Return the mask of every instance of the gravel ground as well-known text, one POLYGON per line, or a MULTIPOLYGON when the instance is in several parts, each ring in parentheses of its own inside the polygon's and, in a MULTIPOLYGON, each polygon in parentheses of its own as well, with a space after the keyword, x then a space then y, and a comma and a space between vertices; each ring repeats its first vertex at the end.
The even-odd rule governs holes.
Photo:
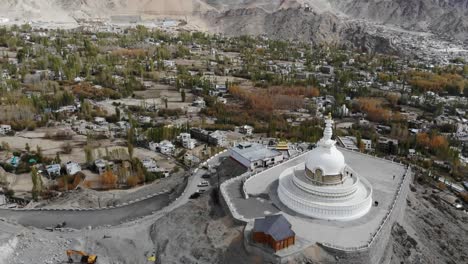
POLYGON ((219 206, 213 203, 213 200, 209 199, 209 194, 205 194, 197 200, 192 201, 168 214, 167 216, 159 220, 151 226, 151 236, 158 256, 160 257, 161 263, 196 263, 200 264, 209 263, 252 263, 243 248, 242 243, 242 226, 235 225, 230 217, 226 215, 219 206))
POLYGON ((408 205, 402 222, 395 224, 392 231, 393 249, 392 264, 409 263, 432 263, 436 264, 441 263, 447 263, 452 264, 468 262, 468 215, 465 211, 458 210, 442 201, 433 193, 433 189, 427 185, 416 183, 409 194, 407 200, 408 205))

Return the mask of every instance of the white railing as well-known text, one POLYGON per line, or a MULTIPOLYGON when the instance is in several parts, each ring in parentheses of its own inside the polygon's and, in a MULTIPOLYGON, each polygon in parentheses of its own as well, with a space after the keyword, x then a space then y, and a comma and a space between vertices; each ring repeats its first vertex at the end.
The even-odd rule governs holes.
MULTIPOLYGON (((246 187, 242 189, 245 191, 245 196, 249 197, 247 196, 252 193, 247 190, 247 185, 248 185, 250 181, 270 172, 270 170, 274 169, 284 163, 291 162, 303 156, 308 154, 308 152, 304 152, 306 153, 301 153, 293 157, 288 158, 290 159, 283 160, 273 166, 261 171, 257 172, 252 172, 251 175, 248 176, 244 184, 246 187)), ((272 177, 270 180, 274 180, 272 177)))

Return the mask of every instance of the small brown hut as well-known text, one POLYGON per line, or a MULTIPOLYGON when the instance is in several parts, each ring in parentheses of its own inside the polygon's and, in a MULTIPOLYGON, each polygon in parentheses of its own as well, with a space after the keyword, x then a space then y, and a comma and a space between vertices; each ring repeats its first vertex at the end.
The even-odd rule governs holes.
POLYGON ((291 225, 286 218, 282 215, 271 215, 264 218, 255 219, 254 226, 252 233, 252 238, 254 242, 259 243, 266 244, 270 246, 275 252, 283 249, 295 244, 295 232, 291 229, 291 225))

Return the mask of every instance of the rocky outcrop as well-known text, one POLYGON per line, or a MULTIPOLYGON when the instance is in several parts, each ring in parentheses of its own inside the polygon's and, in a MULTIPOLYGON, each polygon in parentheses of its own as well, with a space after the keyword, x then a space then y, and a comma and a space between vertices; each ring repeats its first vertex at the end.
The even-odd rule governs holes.
POLYGON ((369 0, 365 1, 359 0, 329 0, 336 9, 336 10, 344 13, 351 19, 359 18, 386 24, 393 24, 411 30, 432 31, 433 33, 447 35, 464 40, 468 40, 468 29, 467 25, 468 11, 468 0, 392 0, 388 1, 374 0, 369 0))

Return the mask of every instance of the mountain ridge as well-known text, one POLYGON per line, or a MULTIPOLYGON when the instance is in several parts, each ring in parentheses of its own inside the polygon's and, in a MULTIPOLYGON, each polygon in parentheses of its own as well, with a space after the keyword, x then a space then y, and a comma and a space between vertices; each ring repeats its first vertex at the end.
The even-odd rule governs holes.
POLYGON ((408 30, 428 32, 468 43, 468 0, 79 0, 75 1, 63 0, 6 0, 6 4, 0 7, 0 17, 4 16, 9 17, 13 20, 28 17, 32 20, 73 22, 79 19, 108 18, 114 15, 126 14, 167 16, 201 22, 203 30, 230 35, 250 34, 255 35, 264 35, 281 39, 296 39, 315 42, 325 41, 330 42, 336 42, 349 39, 360 39, 365 35, 369 35, 362 23, 392 25, 408 30), (351 31, 360 36, 351 36, 351 31))

